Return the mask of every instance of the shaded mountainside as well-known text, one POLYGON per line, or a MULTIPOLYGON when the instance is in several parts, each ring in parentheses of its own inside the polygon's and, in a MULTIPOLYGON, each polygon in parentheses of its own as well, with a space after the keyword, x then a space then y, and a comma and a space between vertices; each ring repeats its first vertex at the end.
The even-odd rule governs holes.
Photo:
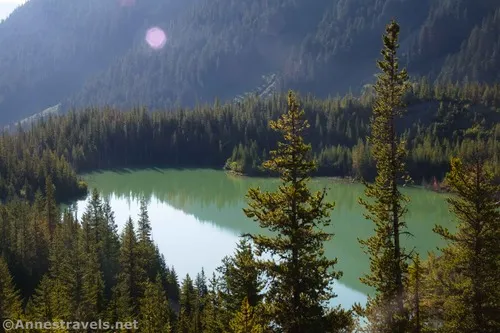
POLYGON ((16 10, 0 27, 0 124, 16 121, 60 103, 63 111, 73 107, 110 104, 119 107, 143 105, 153 109, 176 105, 191 106, 199 102, 232 99, 258 87, 265 87, 257 93, 265 92, 268 80, 262 78, 275 75, 272 90, 292 88, 322 96, 356 90, 373 81, 374 61, 379 55, 380 36, 385 24, 393 17, 402 23, 402 60, 413 76, 425 76, 442 81, 496 81, 500 74, 500 2, 493 0, 468 1, 464 0, 316 0, 194 0, 96 1, 32 0, 16 10), (166 44, 161 50, 152 50, 144 41, 145 32, 154 25, 165 31, 168 39, 166 44))
POLYGON ((62 0, 31 0, 17 9, 0 26, 0 123, 16 121, 58 104, 72 94, 81 89, 84 83, 105 70, 142 39, 142 30, 149 25, 149 21, 157 22, 161 19, 166 23, 191 1, 189 0, 162 1, 160 6, 156 0, 139 1, 135 6, 127 6, 128 2, 89 0, 68 1, 62 0))

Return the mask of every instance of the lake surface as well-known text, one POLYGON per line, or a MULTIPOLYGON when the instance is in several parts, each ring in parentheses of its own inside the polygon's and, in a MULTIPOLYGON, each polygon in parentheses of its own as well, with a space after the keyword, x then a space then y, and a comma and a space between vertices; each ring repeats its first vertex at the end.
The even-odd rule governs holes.
MULTIPOLYGON (((194 277, 203 267, 208 277, 219 266, 223 257, 232 254, 241 233, 262 233, 257 223, 247 218, 242 211, 246 204, 245 194, 250 187, 260 186, 263 190, 274 190, 279 183, 278 179, 235 177, 222 171, 210 170, 147 169, 98 172, 84 175, 91 188, 97 188, 102 195, 110 200, 120 232, 129 216, 137 220, 140 198, 146 196, 152 227, 152 235, 169 266, 174 266, 181 281, 186 274, 194 277)), ((332 303, 348 307, 357 302, 365 303, 369 288, 359 282, 359 278, 369 270, 369 260, 360 247, 357 238, 365 239, 373 234, 373 223, 363 218, 364 209, 356 202, 364 188, 361 184, 348 184, 324 178, 319 178, 311 180, 311 189, 329 188, 327 199, 336 203, 332 216, 332 224, 328 229, 336 235, 325 246, 326 256, 339 258, 336 269, 343 271, 343 277, 335 285, 338 296, 332 303)), ((452 217, 448 210, 444 195, 416 188, 405 189, 411 200, 406 220, 413 237, 403 239, 404 245, 417 251, 425 258, 428 252, 444 244, 440 238, 431 231, 436 222, 451 227, 452 217)), ((86 200, 77 201, 78 217, 85 211, 86 200)))

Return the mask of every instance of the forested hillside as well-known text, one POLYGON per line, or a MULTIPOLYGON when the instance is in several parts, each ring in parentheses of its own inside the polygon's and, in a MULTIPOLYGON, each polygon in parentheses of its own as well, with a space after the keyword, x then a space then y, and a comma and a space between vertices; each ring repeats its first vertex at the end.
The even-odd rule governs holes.
POLYGON ((500 2, 493 0, 376 0, 227 0, 95 1, 30 0, 27 4, 17 9, 0 27, 0 123, 4 124, 21 119, 60 103, 63 111, 73 107, 110 104, 119 107, 142 105, 155 109, 174 105, 192 106, 198 102, 211 102, 217 97, 225 101, 263 84, 262 75, 278 74, 277 89, 293 88, 303 92, 323 96, 359 91, 364 85, 373 81, 373 62, 379 55, 380 32, 388 19, 395 17, 404 23, 401 35, 401 62, 407 65, 412 76, 429 76, 430 81, 485 81, 490 83, 500 77, 500 2), (146 29, 157 26, 166 33, 167 43, 160 50, 152 50, 144 41, 146 29))
POLYGON ((76 1, 54 0, 31 0, 15 10, 0 26, 0 124, 19 120, 57 104, 80 89, 84 83, 105 70, 114 63, 128 50, 141 41, 145 30, 151 22, 163 21, 166 25, 191 0, 160 1, 139 1, 133 6, 129 6, 134 2, 122 1, 80 0, 76 1))
MULTIPOLYGON (((12 135, 4 134, 0 139, 0 161, 5 167, 0 172, 6 182, 0 182, 0 196, 4 198, 18 196, 26 181, 30 186, 28 198, 32 199, 44 175, 51 174, 55 180, 67 179, 67 187, 58 186, 58 195, 70 198, 78 193, 75 173, 103 169, 158 166, 224 168, 234 172, 248 174, 266 174, 259 166, 269 155, 278 136, 268 127, 269 120, 279 118, 287 101, 282 94, 266 100, 250 98, 236 104, 219 102, 190 109, 179 108, 166 112, 148 112, 141 107, 128 112, 110 108, 93 108, 60 116, 51 116, 26 130, 20 130, 12 135)), ((431 86, 424 80, 414 86, 405 97, 409 112, 398 123, 398 131, 406 137, 408 151, 407 169, 416 183, 442 179, 449 168, 449 157, 467 152, 477 140, 484 140, 495 167, 496 176, 500 178, 500 86, 471 84, 463 85, 431 86)), ((365 137, 369 132, 369 124, 374 95, 368 89, 361 97, 351 95, 323 100, 306 95, 302 102, 312 129, 307 136, 318 164, 315 175, 374 178, 374 166, 365 137)))

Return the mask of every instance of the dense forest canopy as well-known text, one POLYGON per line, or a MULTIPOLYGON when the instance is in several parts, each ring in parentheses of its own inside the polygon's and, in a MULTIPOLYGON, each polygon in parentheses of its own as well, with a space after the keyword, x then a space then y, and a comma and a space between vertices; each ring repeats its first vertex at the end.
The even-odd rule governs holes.
POLYGON ((468 1, 464 0, 316 0, 226 0, 96 1, 30 0, 0 24, 0 123, 4 125, 24 118, 62 102, 61 108, 113 105, 117 107, 147 106, 151 109, 163 109, 173 105, 192 106, 200 102, 212 102, 216 96, 224 101, 266 84, 262 76, 274 74, 277 78, 267 90, 278 91, 290 88, 324 97, 353 90, 357 94, 365 84, 373 82, 373 62, 378 56, 380 31, 392 16, 404 22, 401 34, 401 59, 413 77, 428 76, 430 82, 480 81, 491 83, 499 78, 500 52, 500 4, 493 0, 468 1), (167 42, 162 49, 152 50, 144 40, 147 29, 157 27, 166 32, 167 42))

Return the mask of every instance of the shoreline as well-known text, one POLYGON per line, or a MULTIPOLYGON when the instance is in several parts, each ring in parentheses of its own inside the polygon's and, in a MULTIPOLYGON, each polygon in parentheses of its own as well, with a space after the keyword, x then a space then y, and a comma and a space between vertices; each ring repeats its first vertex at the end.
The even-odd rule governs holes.
MULTIPOLYGON (((358 178, 350 176, 344 176, 346 177, 338 176, 313 176, 310 180, 321 179, 325 179, 336 183, 347 184, 362 184, 362 181, 358 178)), ((404 186, 399 186, 405 188, 413 188, 420 189, 440 194, 449 194, 450 192, 448 188, 441 183, 437 184, 437 188, 432 186, 431 184, 411 184, 404 186)), ((247 178, 277 178, 275 177, 263 174, 247 174, 239 172, 232 170, 222 169, 227 175, 232 177, 247 178)))
MULTIPOLYGON (((227 176, 238 178, 278 178, 277 176, 261 173, 245 173, 223 168, 180 168, 185 170, 208 169, 224 172, 227 176)), ((362 184, 362 181, 358 178, 350 176, 312 176, 311 179, 313 181, 317 179, 325 179, 330 182, 344 184, 362 184)), ((437 193, 442 194, 447 194, 451 192, 441 183, 438 183, 434 185, 426 183, 428 184, 409 184, 405 186, 399 186, 406 188, 415 188, 437 193)), ((126 170, 127 173, 140 170, 157 169, 178 169, 176 168, 165 167, 159 168, 158 166, 152 167, 134 168, 133 169, 127 168, 98 169, 79 173, 76 175, 82 179, 87 175, 94 173, 97 173, 105 171, 111 171, 118 172, 126 170)))

